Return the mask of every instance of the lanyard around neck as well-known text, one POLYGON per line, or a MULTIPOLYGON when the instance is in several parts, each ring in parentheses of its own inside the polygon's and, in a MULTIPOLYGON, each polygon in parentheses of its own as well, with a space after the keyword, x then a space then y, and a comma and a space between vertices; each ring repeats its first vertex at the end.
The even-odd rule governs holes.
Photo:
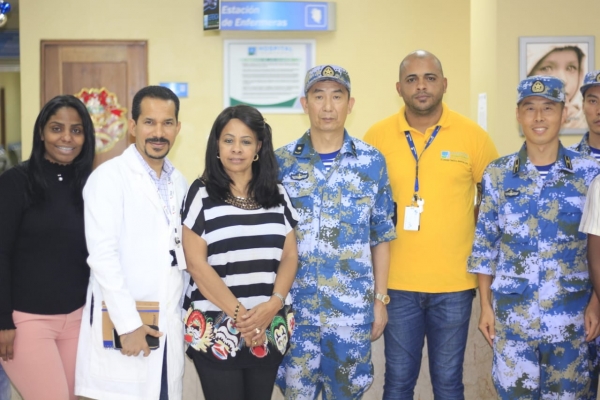
POLYGON ((414 142, 409 131, 405 131, 404 133, 410 149, 416 162, 415 173, 415 181, 414 188, 415 194, 419 192, 419 180, 418 182, 419 160, 425 151, 431 144, 439 132, 442 127, 438 125, 435 129, 431 135, 424 148, 420 156, 418 155, 415 147, 414 142))

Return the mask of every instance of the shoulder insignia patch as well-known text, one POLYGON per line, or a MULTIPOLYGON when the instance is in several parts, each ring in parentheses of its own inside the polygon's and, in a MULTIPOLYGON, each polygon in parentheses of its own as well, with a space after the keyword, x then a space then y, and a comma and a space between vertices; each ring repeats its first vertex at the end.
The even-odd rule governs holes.
POLYGON ((519 158, 517 157, 514 162, 513 167, 513 174, 517 174, 519 172, 520 164, 519 158))
POLYGON ((570 157, 568 155, 564 155, 564 160, 567 168, 572 170, 573 169, 570 157))
POLYGON ((293 153, 294 155, 298 155, 302 154, 303 150, 305 146, 305 144, 298 144, 295 149, 293 153))

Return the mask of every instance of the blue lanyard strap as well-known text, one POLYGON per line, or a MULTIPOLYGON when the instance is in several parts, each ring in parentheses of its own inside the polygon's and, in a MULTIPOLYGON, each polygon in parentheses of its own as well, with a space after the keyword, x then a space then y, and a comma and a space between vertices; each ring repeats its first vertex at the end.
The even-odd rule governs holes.
POLYGON ((418 166, 420 157, 422 156, 425 151, 431 144, 439 132, 442 127, 438 125, 435 129, 431 135, 419 157, 417 154, 414 142, 409 131, 404 132, 410 149, 416 162, 415 173, 415 181, 414 188, 415 194, 419 192, 419 188, 418 173, 419 168, 418 166))

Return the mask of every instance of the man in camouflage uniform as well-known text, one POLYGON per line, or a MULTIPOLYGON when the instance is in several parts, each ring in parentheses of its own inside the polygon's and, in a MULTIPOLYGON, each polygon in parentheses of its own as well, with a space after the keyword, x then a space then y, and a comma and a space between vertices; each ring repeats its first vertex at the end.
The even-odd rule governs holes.
POLYGON ((588 351, 584 323, 591 317, 585 312, 592 293, 586 259, 586 237, 578 229, 589 183, 600 172, 600 168, 594 160, 562 146, 557 135, 566 116, 564 106, 564 85, 557 77, 535 76, 523 80, 518 87, 517 117, 525 137, 525 143, 519 152, 493 161, 487 168, 483 178, 483 196, 472 254, 469 263, 469 271, 478 275, 482 309, 479 328, 494 350, 493 378, 500 399, 582 399, 587 397, 590 381, 588 366, 588 351))
POLYGON ((299 222, 296 228, 299 257, 299 269, 291 291, 294 303, 296 326, 289 351, 280 368, 277 382, 287 399, 315 399, 323 388, 323 399, 358 399, 373 381, 370 341, 380 336, 387 322, 387 282, 389 263, 389 241, 396 237, 393 221, 393 202, 384 158, 376 149, 349 135, 343 127, 347 116, 351 111, 355 99, 350 97, 350 79, 346 70, 334 65, 322 65, 308 71, 305 82, 305 96, 300 101, 310 120, 310 129, 299 139, 275 151, 280 167, 280 177, 299 216, 299 222))
MULTIPOLYGON (((589 129, 580 142, 571 148, 581 153, 593 157, 600 162, 600 70, 595 70, 590 72, 585 75, 583 84, 580 89, 583 99, 583 110, 589 129)), ((591 381, 590 394, 587 400, 596 400, 597 396, 598 384, 600 372, 600 337, 595 340, 590 342, 590 355, 591 381)), ((600 307, 597 296, 593 296, 590 304, 596 307, 600 307)), ((584 229, 582 232, 592 234, 594 233, 584 229)), ((599 216, 589 216, 597 220, 599 216)), ((593 191, 591 186, 589 192, 593 191)), ((588 336, 592 333, 590 329, 588 336)), ((584 216, 582 220, 582 227, 583 223, 584 216)))
POLYGON ((590 72, 585 75, 583 84, 580 89, 583 99, 583 110, 589 130, 583 137, 580 143, 571 148, 582 153, 593 157, 600 161, 600 70, 596 70, 590 72))

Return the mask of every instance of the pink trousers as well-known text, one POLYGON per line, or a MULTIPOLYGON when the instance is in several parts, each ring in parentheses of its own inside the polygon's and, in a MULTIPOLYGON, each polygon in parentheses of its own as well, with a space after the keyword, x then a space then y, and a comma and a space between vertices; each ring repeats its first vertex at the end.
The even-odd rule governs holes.
POLYGON ((0 359, 2 366, 13 384, 20 393, 24 400, 50 399, 63 400, 75 400, 74 387, 76 354, 83 309, 83 307, 69 314, 53 315, 46 315, 32 314, 14 311, 13 319, 17 328, 14 344, 14 356, 13 360, 5 362, 0 359))

